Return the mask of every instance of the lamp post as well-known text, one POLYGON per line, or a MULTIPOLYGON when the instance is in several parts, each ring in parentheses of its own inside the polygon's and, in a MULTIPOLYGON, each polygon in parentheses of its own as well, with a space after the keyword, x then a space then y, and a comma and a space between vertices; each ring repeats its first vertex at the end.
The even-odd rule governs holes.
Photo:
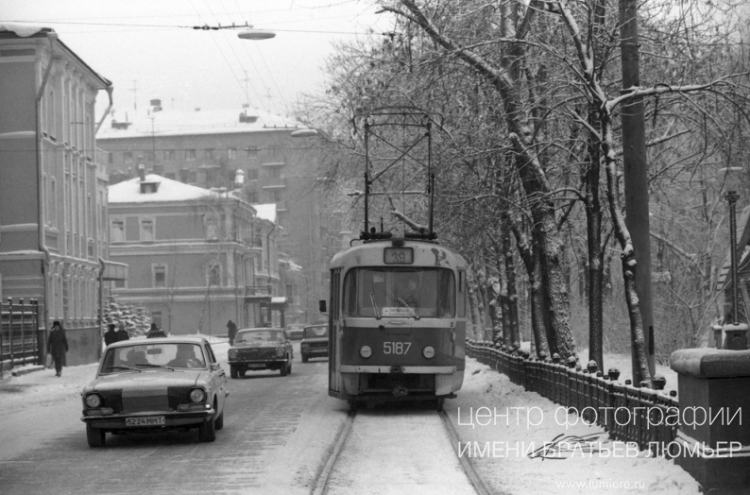
POLYGON ((724 187, 726 191, 725 197, 728 203, 729 207, 730 245, 730 265, 732 289, 732 324, 739 324, 738 311, 739 305, 738 298, 737 263, 736 208, 736 204, 739 198, 739 194, 737 190, 740 185, 740 175, 743 170, 741 167, 728 167, 720 169, 720 173, 724 181, 724 187))
POLYGON ((745 170, 740 167, 727 167, 720 170, 726 192, 725 197, 729 206, 730 248, 731 296, 731 322, 725 322, 722 329, 721 342, 717 342, 717 348, 746 349, 746 334, 748 327, 746 323, 739 323, 739 282, 738 277, 736 207, 740 195, 737 191, 742 184, 742 174, 745 170))

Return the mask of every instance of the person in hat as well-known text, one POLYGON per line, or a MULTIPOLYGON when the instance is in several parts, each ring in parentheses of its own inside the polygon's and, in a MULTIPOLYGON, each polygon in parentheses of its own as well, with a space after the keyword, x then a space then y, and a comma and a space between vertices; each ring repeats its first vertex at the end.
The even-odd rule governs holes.
POLYGON ((229 342, 230 346, 233 345, 236 335, 237 331, 237 327, 235 323, 231 320, 229 320, 227 324, 229 342))
POLYGON ((48 337, 47 348, 48 352, 52 357, 56 372, 56 376, 60 377, 62 373, 62 369, 65 364, 66 354, 69 349, 68 342, 63 328, 61 324, 57 319, 53 323, 51 331, 48 337))
POLYGON ((113 323, 108 324, 108 331, 104 335, 104 341, 106 346, 110 345, 110 344, 118 341, 117 326, 113 323))

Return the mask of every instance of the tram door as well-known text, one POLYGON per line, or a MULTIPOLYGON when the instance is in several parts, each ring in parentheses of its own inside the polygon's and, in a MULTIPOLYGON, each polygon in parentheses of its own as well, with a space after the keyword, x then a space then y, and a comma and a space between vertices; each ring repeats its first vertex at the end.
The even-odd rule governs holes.
POLYGON ((330 306, 329 311, 329 392, 337 394, 341 393, 341 357, 340 353, 342 332, 340 315, 341 311, 341 268, 331 270, 330 306))

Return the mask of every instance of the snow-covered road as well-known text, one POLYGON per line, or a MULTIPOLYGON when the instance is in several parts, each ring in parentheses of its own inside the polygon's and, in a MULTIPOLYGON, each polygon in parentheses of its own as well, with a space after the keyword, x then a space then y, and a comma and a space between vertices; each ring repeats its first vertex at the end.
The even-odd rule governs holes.
MULTIPOLYGON (((539 445, 559 435, 584 435, 601 433, 600 442, 608 439, 599 426, 578 425, 566 428, 555 419, 557 405, 510 382, 508 378, 471 359, 467 359, 466 378, 457 399, 446 401, 445 410, 459 434, 460 444, 455 446, 446 437, 438 415, 432 410, 395 412, 400 424, 393 421, 394 411, 376 409, 359 413, 352 430, 351 443, 331 472, 330 493, 443 494, 471 493, 457 459, 459 453, 470 456, 479 474, 494 493, 522 495, 624 494, 699 495, 698 485, 688 474, 671 461, 628 451, 621 442, 606 443, 609 454, 575 454, 564 460, 532 459, 525 455, 523 446, 539 445), (476 421, 476 412, 482 408, 502 414, 509 413, 508 420, 476 421), (532 426, 523 421, 515 422, 515 411, 528 411, 533 408, 532 426), (494 450, 481 450, 490 444, 495 445, 494 450)), ((77 444, 70 449, 81 459, 94 456, 85 446, 83 426, 80 422, 80 390, 95 374, 95 364, 65 368, 61 378, 55 378, 54 371, 44 370, 0 381, 0 483, 4 476, 30 472, 9 469, 30 456, 30 452, 47 444, 62 446, 73 440, 77 444), (64 428, 54 421, 38 422, 38 416, 72 415, 76 424, 74 434, 58 431, 64 428), (42 438, 41 445, 29 444, 29 438, 42 438), (34 436, 28 435, 28 428, 35 428, 34 436)), ((251 463, 236 461, 234 469, 252 468, 257 471, 255 489, 247 488, 247 492, 263 494, 262 487, 275 486, 278 493, 309 493, 316 472, 324 461, 324 453, 334 441, 347 408, 345 403, 326 397, 324 376, 327 365, 323 362, 303 364, 296 362, 292 378, 304 367, 313 375, 322 374, 309 382, 323 389, 316 392, 315 407, 304 406, 311 398, 307 391, 290 388, 299 398, 298 417, 286 433, 285 444, 269 450, 264 463, 250 457, 251 463)), ((149 450, 149 456, 174 455, 193 446, 178 442, 173 445, 155 444, 149 450)), ((140 445, 115 445, 107 451, 124 453, 149 446, 140 445)), ((218 342, 214 346, 218 359, 225 363, 227 344, 218 342)), ((233 427, 220 432, 228 442, 230 433, 241 427, 239 416, 233 427)), ((252 431, 237 433, 243 437, 252 442, 252 431)), ((240 486, 234 486, 226 493, 244 493, 240 486)), ((240 386, 254 386, 253 380, 245 380, 240 386)), ((274 379, 282 388, 286 382, 274 379)))

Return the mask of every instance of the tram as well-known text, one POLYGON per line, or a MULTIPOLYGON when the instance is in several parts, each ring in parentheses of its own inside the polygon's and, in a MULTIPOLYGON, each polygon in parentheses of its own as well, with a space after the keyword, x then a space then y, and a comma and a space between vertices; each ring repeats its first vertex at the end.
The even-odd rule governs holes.
MULTIPOLYGON (((365 229, 360 235, 359 243, 335 255, 330 262, 330 308, 321 300, 321 309, 328 309, 329 323, 329 395, 347 401, 352 410, 363 404, 367 405, 394 401, 433 401, 438 410, 442 410, 444 399, 453 398, 462 385, 465 366, 465 343, 467 324, 467 264, 461 256, 440 245, 432 228, 432 201, 430 197, 429 227, 397 235, 369 228, 368 213, 368 194, 371 184, 369 166, 365 173, 365 229)), ((428 175, 429 192, 435 177, 428 175)))

